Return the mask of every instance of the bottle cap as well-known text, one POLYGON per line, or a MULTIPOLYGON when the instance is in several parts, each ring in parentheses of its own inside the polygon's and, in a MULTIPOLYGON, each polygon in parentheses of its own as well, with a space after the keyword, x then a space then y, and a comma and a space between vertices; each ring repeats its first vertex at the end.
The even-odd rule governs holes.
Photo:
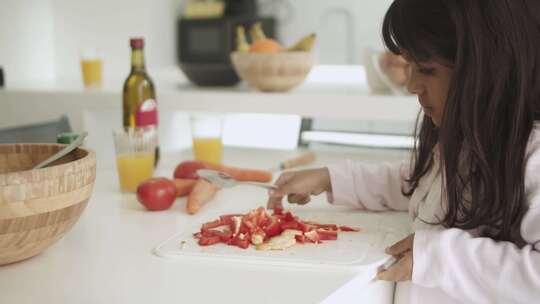
POLYGON ((142 38, 131 38, 130 40, 130 44, 131 48, 136 49, 143 49, 144 47, 144 39, 142 38))
POLYGON ((77 139, 77 138, 79 134, 77 133, 68 132, 64 133, 61 133, 57 135, 57 143, 62 144, 70 144, 77 139))

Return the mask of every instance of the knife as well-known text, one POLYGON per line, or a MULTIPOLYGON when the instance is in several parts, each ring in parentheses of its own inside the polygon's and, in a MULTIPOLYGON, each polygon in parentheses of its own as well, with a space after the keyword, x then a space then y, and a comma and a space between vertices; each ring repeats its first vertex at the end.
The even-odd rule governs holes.
POLYGON ((286 160, 282 162, 276 167, 271 168, 268 170, 273 171, 279 171, 291 169, 300 166, 307 165, 315 161, 316 157, 315 153, 311 151, 309 151, 291 159, 286 160))

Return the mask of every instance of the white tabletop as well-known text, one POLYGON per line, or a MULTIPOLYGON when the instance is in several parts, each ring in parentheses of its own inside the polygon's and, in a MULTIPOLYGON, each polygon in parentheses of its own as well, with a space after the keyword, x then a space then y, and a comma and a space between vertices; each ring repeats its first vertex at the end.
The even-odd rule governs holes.
MULTIPOLYGON (((192 259, 166 259, 152 255, 152 249, 159 243, 174 233, 206 221, 211 213, 226 213, 231 210, 231 204, 248 210, 264 204, 266 197, 265 191, 244 187, 222 190, 215 199, 198 214, 193 217, 185 213, 185 199, 179 199, 170 210, 159 212, 147 212, 136 200, 134 195, 122 194, 118 191, 116 172, 113 168, 104 168, 97 172, 97 178, 92 198, 78 223, 59 241, 40 255, 28 260, 0 268, 0 303, 111 303, 319 303, 352 279, 356 273, 345 270, 303 270, 215 261, 211 262, 192 259)), ((257 151, 241 149, 229 149, 226 153, 225 163, 250 167, 267 168, 295 152, 257 151)), ((393 283, 375 282, 350 290, 349 303, 393 303, 393 283)), ((367 161, 395 160, 402 157, 404 152, 382 152, 375 150, 365 150, 350 157, 367 161)), ((160 165, 159 175, 171 176, 175 163, 190 156, 179 154, 177 158, 169 154, 160 165)), ((389 223, 401 227, 407 227, 407 214, 387 213, 389 223)), ((318 164, 324 164, 345 156, 321 151, 318 164)), ((319 207, 328 206, 323 196, 319 196, 311 205, 319 207)))

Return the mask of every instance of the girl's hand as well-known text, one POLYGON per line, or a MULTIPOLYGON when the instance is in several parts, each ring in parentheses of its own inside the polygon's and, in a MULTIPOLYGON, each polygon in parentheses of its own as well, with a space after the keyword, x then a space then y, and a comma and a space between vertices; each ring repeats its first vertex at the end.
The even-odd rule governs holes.
POLYGON ((282 198, 287 195, 289 203, 306 204, 310 201, 310 196, 319 194, 326 191, 331 191, 330 175, 327 168, 319 168, 317 169, 313 169, 281 173, 275 184, 278 188, 275 190, 269 190, 269 198, 267 208, 272 209, 276 207, 282 207, 282 198))
POLYGON ((397 282, 408 281, 412 279, 413 259, 413 252, 414 234, 412 234, 398 242, 390 247, 386 249, 386 253, 396 257, 398 261, 386 270, 382 270, 377 274, 376 279, 381 280, 397 282))

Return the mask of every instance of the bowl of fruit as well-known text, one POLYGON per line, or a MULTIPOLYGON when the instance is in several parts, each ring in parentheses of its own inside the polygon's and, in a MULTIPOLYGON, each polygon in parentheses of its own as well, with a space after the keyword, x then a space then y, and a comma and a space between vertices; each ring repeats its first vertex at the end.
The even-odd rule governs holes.
POLYGON ((311 34, 301 39, 291 47, 285 48, 278 41, 266 37, 259 23, 256 23, 251 27, 250 32, 251 44, 248 43, 244 28, 241 26, 237 27, 237 50, 231 54, 231 59, 234 68, 241 79, 245 81, 251 86, 261 91, 270 92, 279 92, 288 91, 298 86, 305 80, 316 60, 312 51, 316 38, 316 34, 311 34))

